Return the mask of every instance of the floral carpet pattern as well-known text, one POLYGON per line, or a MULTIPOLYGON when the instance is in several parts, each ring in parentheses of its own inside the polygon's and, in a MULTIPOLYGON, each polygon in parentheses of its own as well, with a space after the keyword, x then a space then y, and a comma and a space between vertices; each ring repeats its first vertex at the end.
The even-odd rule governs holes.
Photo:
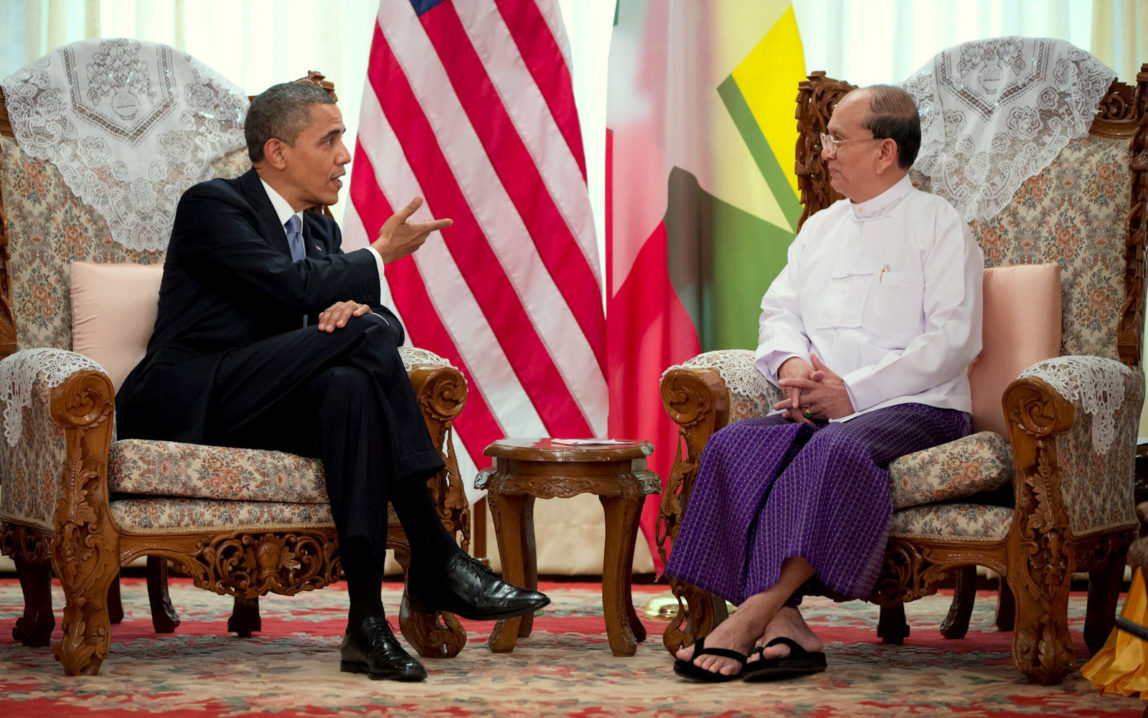
MULTIPOLYGON (((31 716, 156 716, 209 718, 264 714, 285 718, 370 715, 451 717, 486 716, 723 716, 933 716, 1140 716, 1145 704, 1136 698, 1100 694, 1076 671, 1057 687, 1030 686, 1010 663, 1010 634, 992 629, 994 595, 980 593, 966 639, 944 640, 937 629, 950 604, 947 594, 926 598, 906 606, 912 632, 903 646, 882 645, 876 637, 877 608, 860 602, 837 604, 822 598, 807 598, 804 613, 825 641, 829 670, 815 676, 775 683, 694 684, 676 679, 660 639, 664 622, 645 620, 649 635, 633 658, 614 657, 608 647, 597 583, 543 583, 553 601, 534 622, 534 632, 508 654, 492 654, 485 644, 491 625, 466 621, 470 642, 457 658, 424 661, 430 675, 424 683, 402 684, 338 672, 338 654, 347 597, 341 585, 292 597, 273 597, 262 600, 263 632, 244 640, 225 632, 231 600, 194 588, 187 580, 173 579, 171 594, 183 624, 171 635, 153 634, 142 578, 123 581, 125 622, 112 628, 112 647, 98 677, 68 678, 47 648, 26 648, 14 642, 10 632, 23 606, 18 583, 10 576, 0 580, 0 717, 31 716)), ((1073 593, 1069 610, 1079 666, 1087 659, 1081 634, 1086 597, 1073 593)), ((649 598, 667 593, 663 586, 643 586, 633 589, 639 612, 649 598)), ((397 615, 400 587, 387 583, 383 597, 389 614, 397 615)), ((58 636, 63 597, 57 586, 54 595, 58 636)))

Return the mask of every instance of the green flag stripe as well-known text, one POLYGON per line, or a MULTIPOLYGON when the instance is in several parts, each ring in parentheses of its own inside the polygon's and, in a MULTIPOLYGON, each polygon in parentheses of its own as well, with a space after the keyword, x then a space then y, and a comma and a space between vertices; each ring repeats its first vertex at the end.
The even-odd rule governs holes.
POLYGON ((724 104, 764 179, 790 225, 789 230, 795 232, 802 210, 800 203, 795 195, 785 173, 781 167, 755 119, 732 75, 730 75, 718 86, 718 93, 724 104))

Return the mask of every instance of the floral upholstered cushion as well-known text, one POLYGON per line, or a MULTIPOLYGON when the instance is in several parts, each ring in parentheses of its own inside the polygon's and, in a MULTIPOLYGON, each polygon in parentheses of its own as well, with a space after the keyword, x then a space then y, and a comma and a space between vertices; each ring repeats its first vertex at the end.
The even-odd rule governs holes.
MULTIPOLYGON (((2 184, 9 253, 10 291, 17 329, 17 348, 47 347, 72 348, 71 306, 68 295, 71 263, 75 261, 152 264, 163 261, 163 253, 130 250, 113 241, 106 222, 93 208, 83 203, 69 190, 55 166, 25 155, 12 138, 0 137, 0 180, 2 184)), ((218 160, 212 165, 212 176, 236 177, 249 167, 246 151, 241 149, 218 160)))
MULTIPOLYGON (((1094 355, 1117 359, 1117 330, 1124 293, 1124 250, 1131 177, 1129 167, 1127 140, 1088 137, 1071 140, 1052 164, 1023 183, 1010 202, 991 220, 972 222, 971 228, 984 254, 986 267, 1054 262, 1060 266, 1062 306, 1061 354, 1094 355)), ((923 190, 929 190, 929 179, 914 175, 923 190)))
POLYGON ((963 539, 985 541, 999 541, 1005 539, 1013 521, 1013 509, 997 506, 963 503, 954 503, 912 507, 893 512, 890 528, 890 538, 963 539))
POLYGON ((319 460, 276 451, 207 446, 174 442, 130 439, 113 443, 109 460, 109 486, 113 494, 190 497, 216 500, 328 504, 322 464, 319 460))
POLYGON ((52 420, 48 406, 49 387, 43 383, 37 383, 32 386, 27 406, 15 408, 20 414, 21 431, 19 440, 13 448, 4 442, 0 451, 0 515, 4 520, 45 529, 54 528, 54 514, 60 487, 59 471, 65 460, 66 448, 64 433, 52 420))
POLYGON ((891 463, 892 501, 894 509, 969 497, 1010 485, 1014 472, 1010 449, 1006 440, 995 432, 987 431, 974 434, 952 442, 904 456, 891 463))
POLYGON ((200 499, 151 498, 112 500, 110 510, 120 530, 134 533, 165 532, 173 529, 186 530, 210 529, 255 531, 293 529, 334 526, 328 504, 306 503, 283 503, 244 501, 221 501, 200 499))

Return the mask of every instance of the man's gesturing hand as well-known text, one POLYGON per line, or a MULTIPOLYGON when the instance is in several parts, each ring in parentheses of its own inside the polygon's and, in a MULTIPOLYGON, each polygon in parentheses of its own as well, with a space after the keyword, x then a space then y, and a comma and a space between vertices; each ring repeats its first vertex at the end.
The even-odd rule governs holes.
POLYGON ((370 306, 352 301, 344 301, 335 303, 319 314, 317 327, 321 331, 330 333, 339 328, 343 328, 352 316, 361 316, 371 312, 370 306))
POLYGON ((406 256, 414 252, 423 244, 430 233, 448 227, 454 222, 450 219, 444 219, 421 222, 408 222, 409 217, 423 204, 422 197, 415 197, 408 205, 391 216, 383 225, 377 239, 370 246, 378 252, 383 262, 390 262, 406 256))

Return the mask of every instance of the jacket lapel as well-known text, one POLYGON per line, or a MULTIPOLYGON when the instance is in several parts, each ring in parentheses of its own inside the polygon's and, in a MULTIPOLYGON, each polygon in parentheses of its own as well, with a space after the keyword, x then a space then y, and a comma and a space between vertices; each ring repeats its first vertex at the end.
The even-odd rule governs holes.
MULTIPOLYGON (((281 253, 290 257, 290 251, 284 228, 279 222, 276 213, 256 171, 252 169, 240 177, 237 181, 242 192, 255 211, 258 221, 258 227, 260 234, 267 243, 281 253)), ((304 235, 306 244, 307 225, 304 221, 304 235)))

